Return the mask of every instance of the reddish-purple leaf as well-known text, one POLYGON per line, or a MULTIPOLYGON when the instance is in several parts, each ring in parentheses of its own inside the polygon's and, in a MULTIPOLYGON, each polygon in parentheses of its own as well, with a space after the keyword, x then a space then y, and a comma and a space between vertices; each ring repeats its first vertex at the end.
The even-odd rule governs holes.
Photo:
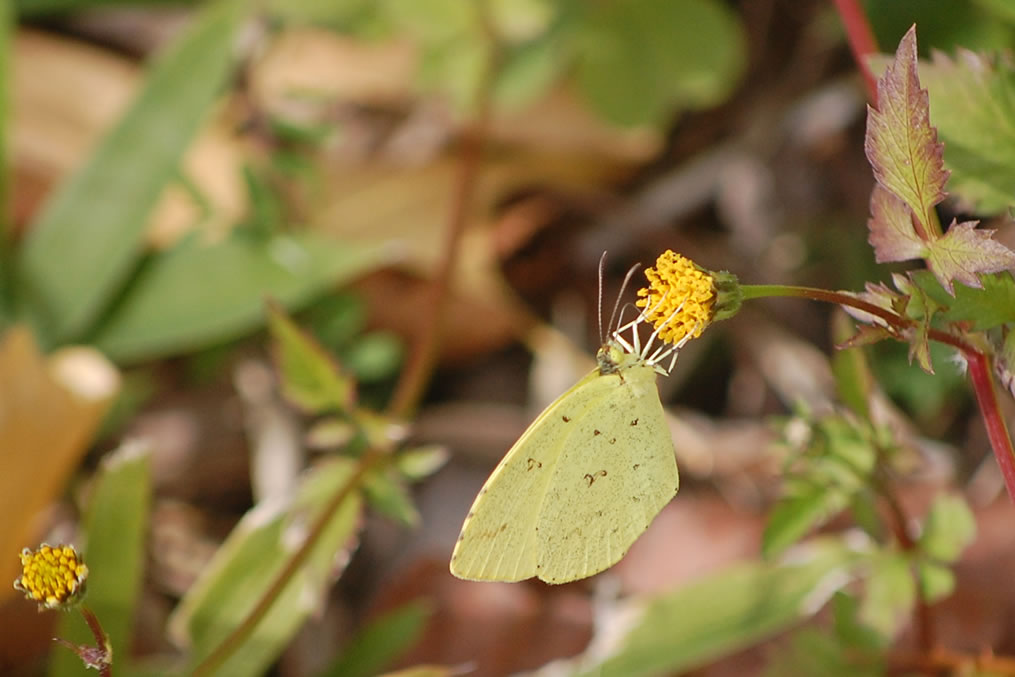
POLYGON ((974 221, 959 223, 954 220, 945 235, 932 242, 926 255, 927 264, 940 283, 950 294, 954 295, 953 280, 957 280, 970 287, 981 288, 982 284, 976 274, 981 273, 991 273, 1009 269, 1015 269, 1015 253, 1000 243, 992 239, 993 230, 976 230, 974 221))
POLYGON ((871 217, 868 221, 869 233, 869 242, 874 248, 877 263, 894 262, 920 258, 926 255, 927 247, 914 228, 912 212, 909 207, 897 197, 879 185, 875 185, 871 196, 870 205, 871 217))
MULTIPOLYGON (((865 291, 860 293, 852 292, 844 292, 854 297, 867 302, 875 306, 897 313, 899 307, 904 307, 908 298, 891 289, 883 283, 874 284, 869 282, 865 286, 865 291)), ((855 319, 866 324, 878 325, 890 329, 882 318, 851 306, 842 306, 843 310, 855 319)))
POLYGON ((878 81, 878 109, 869 106, 865 146, 865 151, 878 183, 904 201, 917 217, 921 239, 929 239, 934 232, 928 225, 929 209, 944 199, 948 173, 943 166, 942 144, 938 142, 936 129, 930 125, 928 94, 920 85, 917 70, 916 34, 914 25, 899 43, 895 58, 878 81))
POLYGON ((857 329, 857 333, 846 340, 836 345, 836 349, 842 349, 858 347, 874 344, 886 339, 892 338, 896 338, 894 334, 884 327, 868 325, 860 325, 857 329))

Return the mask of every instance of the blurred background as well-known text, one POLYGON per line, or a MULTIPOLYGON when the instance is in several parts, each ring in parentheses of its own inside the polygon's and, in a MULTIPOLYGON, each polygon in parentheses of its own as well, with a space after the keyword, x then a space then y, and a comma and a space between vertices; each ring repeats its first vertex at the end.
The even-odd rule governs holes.
MULTIPOLYGON (((427 664, 440 674, 573 674, 576 664, 548 665, 574 655, 609 655, 631 599, 650 599, 737 564, 758 561, 765 520, 781 488, 776 417, 835 408, 833 307, 789 299, 755 301, 684 348, 673 375, 659 381, 681 470, 681 492, 617 566, 596 578, 567 585, 470 583, 452 578, 447 564, 463 518, 490 470, 539 411, 589 370, 597 346, 598 262, 607 251, 603 298, 608 312, 628 268, 673 248, 707 269, 733 271, 745 282, 858 290, 892 272, 875 264, 865 228, 872 177, 863 149, 867 97, 834 4, 816 0, 486 0, 269 0, 260 3, 15 0, 1 10, 4 231, 0 267, 0 674, 89 674, 50 637, 90 637, 74 614, 40 613, 12 589, 21 548, 44 541, 79 544, 92 570, 90 598, 115 641, 118 675, 185 674, 188 649, 207 654, 219 628, 232 627, 294 547, 289 539, 347 476, 335 457, 356 458, 376 439, 397 440, 405 464, 366 487, 366 506, 348 504, 313 573, 292 590, 247 658, 215 674, 358 675, 427 664), (215 588, 250 574, 249 587, 215 588)), ((962 372, 941 352, 934 377, 907 363, 907 346, 880 344, 866 354, 890 412, 919 458, 898 489, 902 503, 921 515, 942 487, 963 494, 974 509, 979 535, 960 563, 937 630, 960 648, 1015 652, 1010 572, 1015 563, 1011 510, 962 372)), ((1001 0, 874 0, 863 4, 884 53, 916 22, 921 53, 1008 49, 1015 43, 1015 13, 1001 0)), ((600 674, 790 675, 777 659, 794 627, 824 622, 815 610, 787 613, 679 661, 600 674)), ((1011 247, 1014 233, 1006 213, 988 222, 1011 247)), ((912 630, 900 621, 890 634, 903 645, 912 630)), ((970 206, 949 201, 944 213, 970 213, 970 206)))

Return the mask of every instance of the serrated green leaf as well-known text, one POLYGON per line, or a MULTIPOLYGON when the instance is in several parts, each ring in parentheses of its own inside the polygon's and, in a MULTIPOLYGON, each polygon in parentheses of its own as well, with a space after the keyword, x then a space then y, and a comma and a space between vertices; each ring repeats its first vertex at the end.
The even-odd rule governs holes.
POLYGON ((675 111, 712 106, 728 94, 743 68, 745 53, 743 33, 736 16, 722 3, 705 0, 648 3, 629 0, 625 2, 588 3, 581 26, 576 31, 575 43, 577 84, 584 97, 604 117, 620 125, 659 124, 675 111))
MULTIPOLYGON (((89 570, 86 604, 98 617, 112 645, 114 658, 127 656, 141 585, 146 556, 145 542, 151 498, 151 451, 148 444, 140 442, 127 442, 102 460, 86 509, 85 524, 86 546, 83 553, 89 570)), ((78 644, 94 645, 95 639, 77 614, 61 614, 56 635, 78 644)), ((48 673, 50 677, 76 677, 84 673, 80 658, 68 651, 54 652, 48 673)))
POLYGON ((866 579, 865 593, 859 613, 860 621, 885 636, 894 637, 906 624, 916 600, 916 586, 909 561, 903 553, 893 552, 879 552, 874 554, 870 560, 870 572, 866 579))
POLYGON ((981 331, 1015 321, 1015 284, 1010 273, 1006 272, 983 275, 979 278, 983 285, 981 288, 972 288, 962 284, 955 284, 954 295, 950 295, 929 271, 911 271, 908 276, 930 297, 945 309, 937 315, 947 322, 970 322, 974 331, 981 331))
POLYGON ((274 341, 274 351, 276 364, 280 373, 281 389, 285 397, 297 406, 314 413, 347 411, 354 403, 356 392, 354 381, 344 374, 328 352, 286 315, 283 309, 271 302, 268 306, 268 327, 274 341))
POLYGON ((1015 323, 1015 281, 1009 272, 981 276, 982 288, 972 288, 959 284, 954 287, 955 297, 952 306, 940 315, 943 320, 951 322, 970 322, 974 331, 984 331, 1008 323, 1015 323))
POLYGON ((354 245, 308 234, 278 236, 265 241, 238 234, 214 245, 205 245, 190 237, 170 251, 156 257, 136 278, 127 296, 117 305, 93 339, 93 343, 116 360, 130 362, 190 351, 214 343, 236 338, 259 327, 264 322, 263 301, 268 295, 288 307, 299 307, 331 285, 343 283, 365 272, 382 259, 382 245, 354 245))
POLYGON ((944 494, 936 497, 927 516, 919 542, 922 551, 931 558, 944 563, 951 563, 958 559, 962 551, 975 539, 976 529, 976 519, 964 499, 954 495, 944 494))
POLYGON ((363 488, 369 504, 373 509, 408 528, 412 528, 418 525, 420 521, 420 516, 403 482, 392 474, 385 472, 371 472, 364 477, 363 488))
MULTIPOLYGON (((317 466, 307 474, 293 500, 262 502, 247 513, 233 530, 170 617, 168 625, 171 637, 178 645, 189 648, 192 666, 205 657, 250 613, 307 535, 307 530, 327 501, 351 481, 355 471, 355 463, 345 458, 333 458, 317 466)), ((361 517, 362 500, 358 491, 351 491, 337 510, 304 564, 293 577, 249 638, 215 673, 224 677, 235 675, 255 676, 263 673, 278 656, 305 620, 319 604, 336 572, 348 559, 361 517)))
POLYGON ((993 230, 975 229, 976 222, 968 222, 958 223, 954 220, 944 235, 930 243, 926 258, 928 266, 949 293, 953 293, 952 279, 971 287, 978 288, 982 286, 978 273, 994 273, 1010 268, 1015 268, 1015 253, 999 242, 992 239, 993 230))
POLYGON ((936 52, 931 62, 921 64, 921 77, 930 94, 932 122, 938 129, 945 146, 945 164, 953 172, 948 188, 983 213, 1001 212, 1015 201, 1015 79, 1015 67, 1007 56, 988 57, 959 48, 954 58, 936 52))
POLYGON ((752 563, 737 565, 645 602, 632 602, 630 627, 625 636, 616 638, 617 650, 604 660, 600 655, 582 655, 575 659, 574 673, 586 677, 613 675, 636 677, 681 673, 758 642, 815 614, 836 588, 849 582, 858 556, 843 544, 832 540, 821 540, 801 548, 790 564, 752 563))
POLYGON ((813 486, 804 492, 779 502, 771 513, 762 536, 762 550, 763 556, 770 559, 779 555, 799 541, 814 528, 823 524, 840 512, 848 503, 848 496, 840 489, 833 487, 813 486))
POLYGON ((340 657, 327 668, 319 673, 316 677, 370 677, 379 673, 383 667, 420 639, 426 621, 432 612, 430 605, 422 601, 414 601, 377 618, 364 627, 340 653, 340 657))
POLYGON ((951 595, 954 590, 956 581, 954 572, 945 565, 934 562, 921 561, 917 567, 917 574, 919 579, 921 596, 928 603, 933 604, 951 595))
POLYGON ((931 233, 928 229, 930 209, 944 199, 948 173, 943 169, 942 146, 938 141, 936 131, 930 124, 928 96, 926 90, 921 89, 917 68, 916 30, 914 25, 900 41, 895 57, 878 80, 877 108, 869 106, 865 147, 866 154, 879 184, 899 198, 910 208, 924 230, 919 235, 922 240, 928 240, 931 233))
POLYGON ((149 71, 142 89, 125 115, 74 175, 59 186, 26 231, 27 235, 19 253, 19 288, 32 295, 24 300, 26 308, 41 315, 33 318, 53 343, 80 338, 118 294, 141 254, 148 217, 169 181, 175 175, 180 158, 221 90, 233 66, 234 39, 246 4, 232 0, 212 2, 149 71))

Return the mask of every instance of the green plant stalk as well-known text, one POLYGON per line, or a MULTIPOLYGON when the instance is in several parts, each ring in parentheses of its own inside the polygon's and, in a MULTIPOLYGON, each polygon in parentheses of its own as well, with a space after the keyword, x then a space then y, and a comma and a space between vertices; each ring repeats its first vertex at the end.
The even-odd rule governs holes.
MULTIPOLYGON (((886 478, 886 467, 883 463, 884 453, 879 444, 877 451, 880 470, 873 478, 873 488, 886 504, 891 518, 890 526, 900 547, 909 554, 918 550, 918 543, 909 530, 910 521, 901 503, 886 478)), ((930 653, 936 645, 933 618, 930 607, 922 594, 917 594, 913 612, 918 647, 925 653, 930 653)))
MULTIPOLYGON (((1015 503, 1015 451, 996 395, 988 357, 980 350, 961 338, 937 329, 929 329, 928 338, 949 345, 959 350, 966 359, 973 388, 995 457, 1003 476, 1010 499, 1015 503)), ((742 285, 743 299, 771 297, 792 297, 803 298, 852 307, 880 318, 896 330, 903 331, 913 327, 915 323, 909 319, 843 292, 788 285, 742 285)))
POLYGON ((387 457, 390 450, 372 446, 360 459, 358 465, 349 478, 329 500, 312 524, 303 542, 274 578, 271 584, 247 616, 192 671, 192 677, 206 677, 214 674, 217 669, 244 644, 270 610, 300 567, 304 564, 344 501, 359 488, 365 475, 387 457))

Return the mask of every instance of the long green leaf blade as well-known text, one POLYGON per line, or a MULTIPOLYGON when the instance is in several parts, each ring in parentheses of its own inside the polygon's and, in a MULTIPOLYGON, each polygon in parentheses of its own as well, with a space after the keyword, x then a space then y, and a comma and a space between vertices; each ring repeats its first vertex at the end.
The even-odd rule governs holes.
MULTIPOLYGON (((85 604, 97 615, 112 644, 115 665, 124 661, 128 655, 130 631, 140 590, 145 559, 145 541, 151 497, 150 466, 150 450, 145 443, 135 442, 125 444, 105 459, 96 481, 87 511, 85 525, 87 542, 84 551, 85 560, 89 567, 85 604)), ((79 644, 94 645, 94 639, 77 614, 63 614, 56 635, 79 644)), ((54 653, 49 672, 50 677, 76 677, 85 673, 79 658, 69 651, 59 650, 54 653)))
POLYGON ((620 675, 635 677, 681 673, 736 650, 749 646, 816 613, 828 596, 851 579, 857 555, 841 543, 825 541, 810 543, 793 562, 781 564, 746 563, 706 577, 647 603, 638 622, 621 642, 620 650, 598 664, 583 663, 581 676, 620 675))
POLYGON ((129 293, 106 320, 91 341, 113 359, 121 363, 153 358, 195 349, 214 343, 236 338, 264 324, 264 298, 271 297, 288 307, 296 307, 328 288, 360 275, 380 261, 383 247, 345 244, 327 238, 305 234, 297 236, 279 236, 266 241, 237 236, 213 245, 204 245, 192 237, 154 260, 136 279, 129 293))
MULTIPOLYGON (((355 466, 351 460, 338 458, 319 465, 308 475, 291 503, 262 502, 246 514, 229 536, 170 618, 169 631, 175 642, 190 649, 192 665, 207 657, 247 616, 300 545, 310 525, 330 498, 352 479, 355 466)), ((361 515, 362 501, 358 493, 352 492, 343 502, 314 546, 307 561, 292 578, 248 639, 214 673, 224 677, 239 675, 254 677, 266 671, 309 615, 318 605, 337 569, 347 561, 361 515)))
POLYGON ((32 317, 50 342, 66 342, 82 336, 112 299, 140 257, 142 237, 150 213, 176 169, 182 155, 223 86, 233 64, 233 42, 242 15, 236 0, 224 0, 214 3, 197 18, 186 34, 152 67, 142 89, 129 110, 78 171, 58 187, 28 231, 20 258, 21 287, 29 296, 25 305, 40 315, 32 317))

